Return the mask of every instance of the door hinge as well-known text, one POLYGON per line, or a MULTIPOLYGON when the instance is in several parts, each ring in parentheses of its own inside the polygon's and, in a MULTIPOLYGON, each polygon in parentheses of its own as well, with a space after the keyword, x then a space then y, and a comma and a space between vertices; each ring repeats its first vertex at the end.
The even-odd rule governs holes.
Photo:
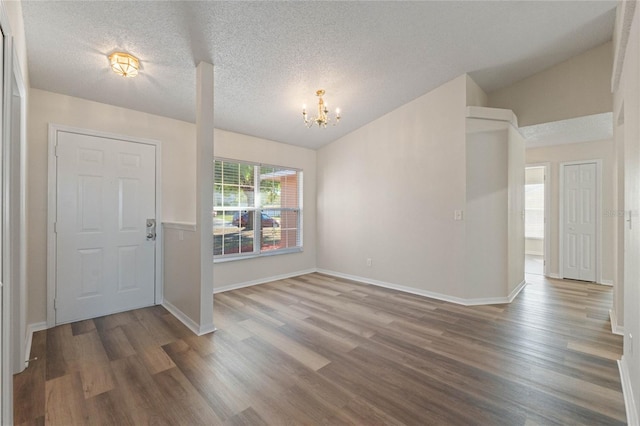
POLYGON ((54 310, 57 310, 57 299, 54 299, 53 303, 54 305, 54 310))
POLYGON ((53 232, 56 233, 57 233, 57 222, 54 222, 53 225, 53 232))
POLYGON ((58 157, 58 145, 56 145, 58 144, 54 145, 54 156, 57 157, 58 157))

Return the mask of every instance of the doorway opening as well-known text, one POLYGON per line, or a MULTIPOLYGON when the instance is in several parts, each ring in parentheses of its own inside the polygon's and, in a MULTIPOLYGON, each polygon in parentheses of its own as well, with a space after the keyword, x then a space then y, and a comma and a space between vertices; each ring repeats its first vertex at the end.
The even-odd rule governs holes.
POLYGON ((600 213, 601 199, 601 160, 560 163, 560 272, 562 278, 592 282, 601 282, 599 263, 600 243, 600 234, 599 230, 601 221, 600 213))
POLYGON ((547 165, 532 165, 525 168, 525 224, 524 228, 525 234, 525 273, 529 274, 546 275, 546 256, 547 252, 546 247, 546 208, 547 204, 546 195, 546 185, 547 165))

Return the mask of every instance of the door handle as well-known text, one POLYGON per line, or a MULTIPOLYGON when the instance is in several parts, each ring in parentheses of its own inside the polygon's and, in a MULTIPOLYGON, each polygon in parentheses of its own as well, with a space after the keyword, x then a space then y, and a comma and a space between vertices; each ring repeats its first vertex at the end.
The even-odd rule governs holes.
POLYGON ((146 222, 146 240, 149 241, 155 241, 156 239, 156 220, 154 219, 147 219, 146 222))

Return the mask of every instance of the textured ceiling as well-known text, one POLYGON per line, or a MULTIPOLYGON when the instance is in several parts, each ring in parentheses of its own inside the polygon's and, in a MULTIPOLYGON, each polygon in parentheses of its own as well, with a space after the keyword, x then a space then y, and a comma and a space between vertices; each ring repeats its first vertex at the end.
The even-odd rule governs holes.
POLYGON ((521 133, 525 138, 527 148, 531 148, 544 146, 592 141, 606 140, 613 138, 613 120, 612 113, 603 113, 593 115, 546 123, 523 127, 519 129, 521 133))
POLYGON ((200 60, 215 64, 215 127, 310 148, 321 147, 467 71, 486 92, 503 87, 612 39, 616 1, 559 1, 537 2, 520 1, 368 2, 303 2, 71 1, 67 2, 23 0, 31 87, 193 122, 195 118, 195 66, 200 60), (307 129, 302 125, 301 106, 316 103, 315 90, 323 87, 327 92, 325 99, 330 108, 341 107, 343 118, 339 126, 326 129, 307 129), (142 70, 136 79, 119 78, 108 69, 107 54, 122 50, 141 58, 142 70))

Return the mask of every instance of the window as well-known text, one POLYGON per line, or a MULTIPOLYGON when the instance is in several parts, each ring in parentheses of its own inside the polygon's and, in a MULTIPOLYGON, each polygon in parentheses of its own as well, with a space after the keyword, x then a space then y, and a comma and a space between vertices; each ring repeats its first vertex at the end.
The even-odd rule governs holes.
POLYGON ((301 230, 302 218, 302 171, 296 169, 242 162, 232 160, 214 159, 214 209, 213 213, 214 259, 216 260, 300 251, 302 247, 302 234, 301 230))
POLYGON ((544 239, 544 183, 537 184, 525 184, 525 238, 536 239, 544 239))

